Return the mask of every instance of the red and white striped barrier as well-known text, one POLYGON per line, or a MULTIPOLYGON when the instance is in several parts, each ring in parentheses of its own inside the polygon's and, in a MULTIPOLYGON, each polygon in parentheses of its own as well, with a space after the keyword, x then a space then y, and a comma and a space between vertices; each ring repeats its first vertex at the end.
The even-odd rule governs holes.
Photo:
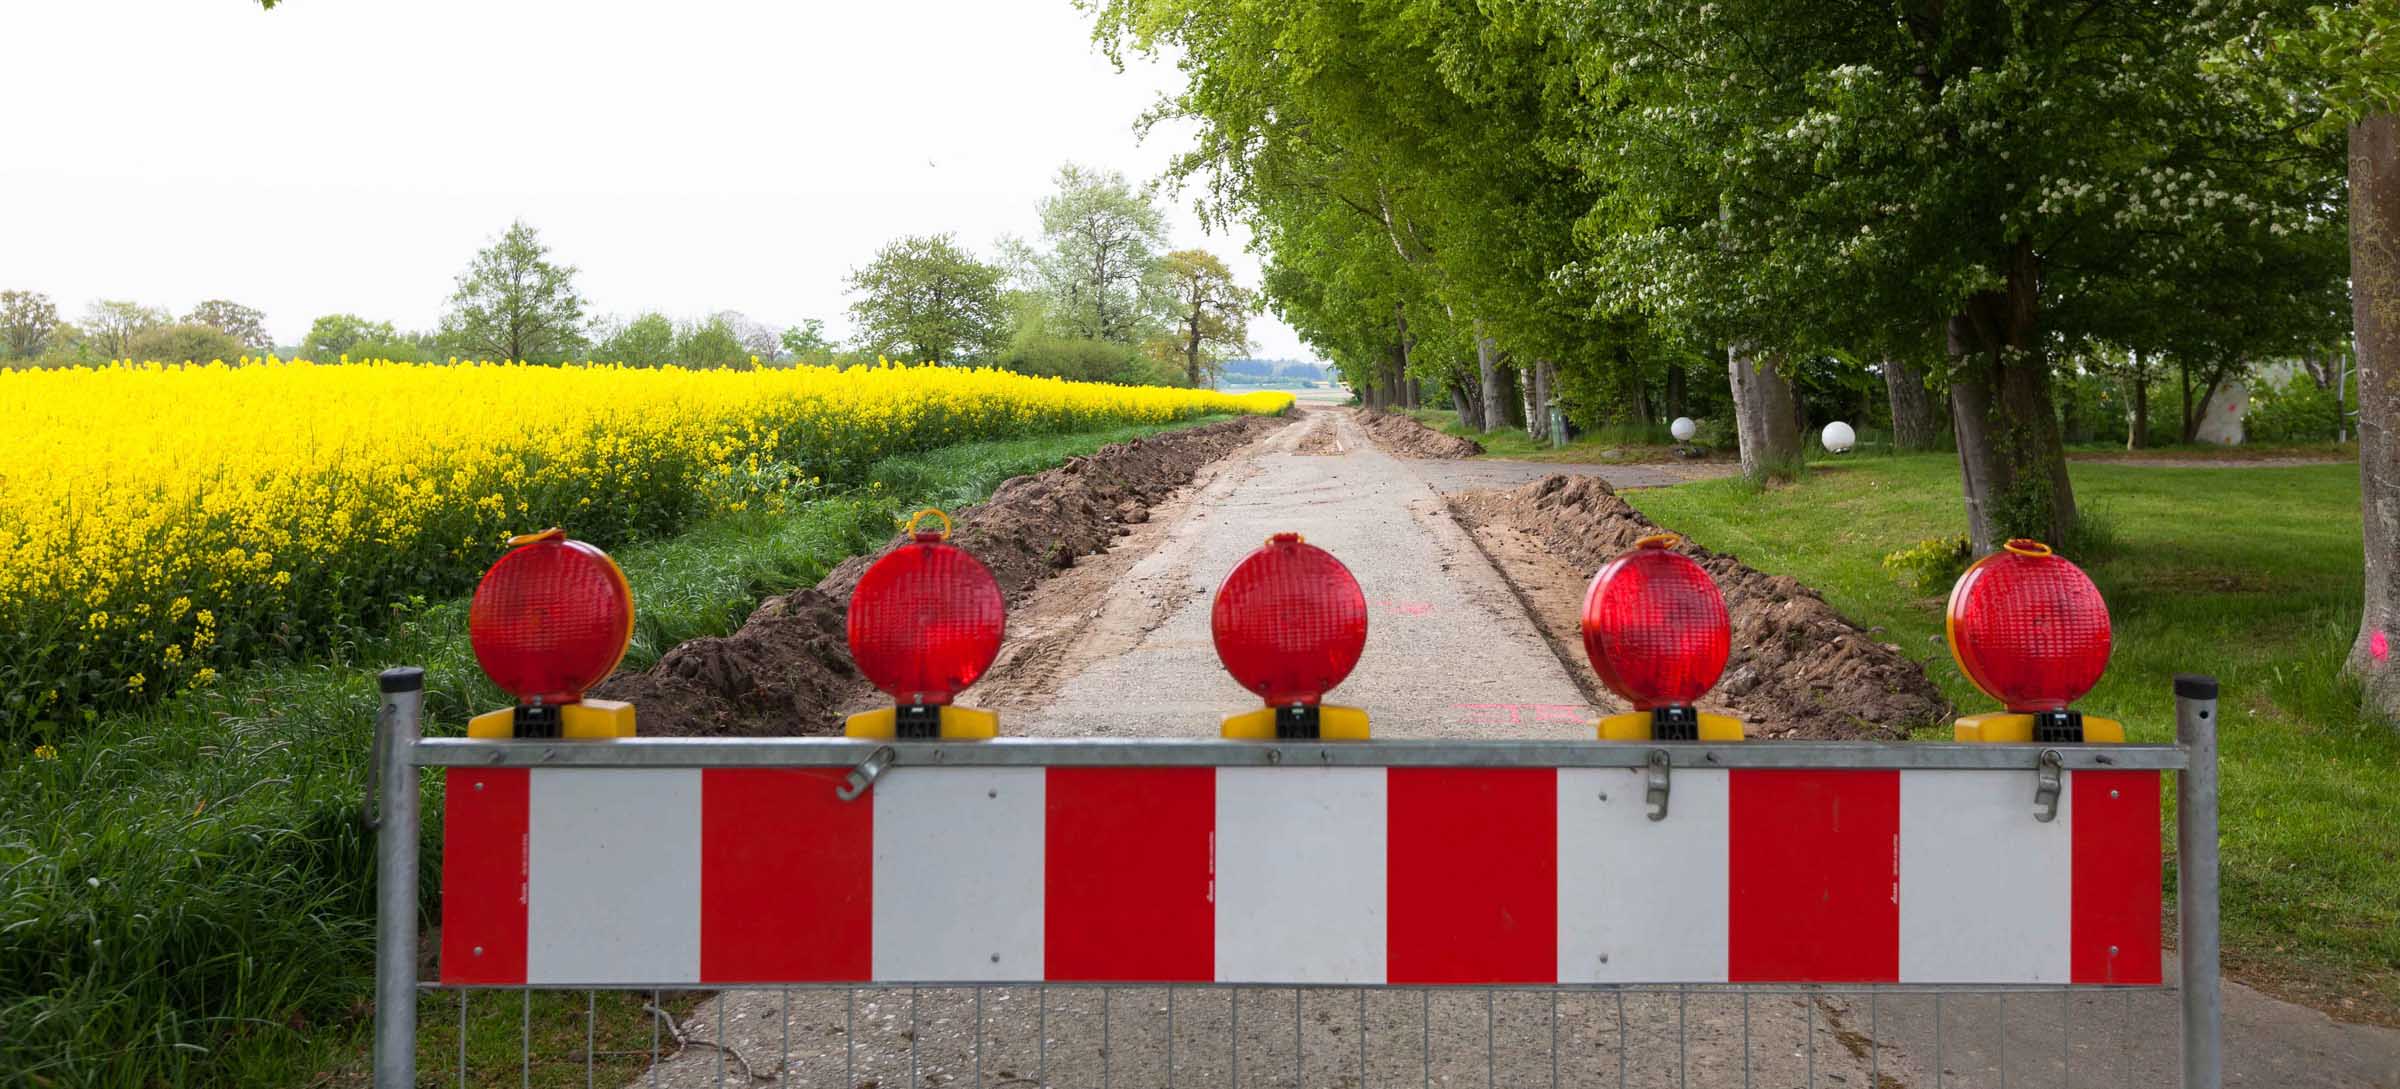
POLYGON ((2069 770, 2053 823, 2032 819, 2033 776, 2019 770, 1676 770, 1669 818, 1647 820, 1642 770, 1614 768, 910 767, 886 773, 856 802, 836 799, 845 768, 450 768, 445 810, 440 980, 455 985, 1063 982, 1423 985, 1734 982, 2148 985, 2160 982, 2160 773, 2069 770))

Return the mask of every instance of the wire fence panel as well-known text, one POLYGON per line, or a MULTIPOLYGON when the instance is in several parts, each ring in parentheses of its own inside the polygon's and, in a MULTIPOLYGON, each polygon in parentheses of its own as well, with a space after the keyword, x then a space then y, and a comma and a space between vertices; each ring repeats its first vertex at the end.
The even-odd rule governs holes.
MULTIPOLYGON (((1685 987, 1457 989, 991 985, 976 987, 800 987, 735 991, 657 1002, 648 1018, 603 1025, 601 991, 442 990, 464 1026, 500 1025, 509 1046, 470 1053, 445 1038, 420 1041, 421 1084, 471 1086, 770 1086, 818 1089, 915 1086, 1329 1089, 1418 1086, 1686 1089, 1692 1087, 2062 1088, 2172 1085, 2178 1075, 2178 996, 2170 990, 1685 987)), ((650 993, 623 992, 650 1006, 650 993)))
POLYGON ((411 954, 378 956, 377 1085, 946 1086, 1946 1087, 2217 1086, 2212 700, 2180 699, 2180 746, 1276 742, 420 741, 413 691, 388 687, 380 739, 382 938, 411 954), (425 767, 446 767, 438 984, 416 980, 415 777, 425 767), (2161 986, 2160 776, 2178 772, 2186 991, 2161 986))

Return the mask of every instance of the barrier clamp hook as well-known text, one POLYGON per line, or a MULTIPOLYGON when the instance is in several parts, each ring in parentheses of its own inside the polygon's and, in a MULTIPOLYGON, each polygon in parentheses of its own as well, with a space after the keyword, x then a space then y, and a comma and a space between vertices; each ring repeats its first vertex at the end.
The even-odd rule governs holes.
POLYGON ((2037 765, 2037 784, 2032 813, 2038 822, 2049 823, 2056 820, 2063 779, 2063 757, 2057 749, 2045 749, 2039 755, 2037 765))
POLYGON ((879 746, 864 760, 846 774, 844 785, 836 789, 837 798, 844 802, 854 801, 867 792, 878 777, 896 762, 897 752, 891 745, 879 746))
POLYGON ((1648 820, 1661 821, 1665 819, 1669 810, 1671 756, 1665 749, 1653 749, 1648 753, 1646 799, 1648 806, 1648 820))

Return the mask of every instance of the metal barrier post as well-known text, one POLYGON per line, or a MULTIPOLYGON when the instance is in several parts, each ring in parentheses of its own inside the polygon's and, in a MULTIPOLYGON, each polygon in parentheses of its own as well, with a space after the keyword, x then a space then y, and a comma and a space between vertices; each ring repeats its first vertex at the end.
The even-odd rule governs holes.
POLYGON ((376 1089, 415 1089, 417 912, 421 791, 414 747, 420 736, 424 671, 409 667, 385 670, 380 676, 381 706, 376 725, 376 767, 371 770, 369 825, 377 831, 377 921, 375 1026, 372 1062, 376 1089))
POLYGON ((2219 686, 2213 677, 2185 673, 2175 678, 2178 743, 2187 749, 2189 765, 2178 774, 2178 909, 2182 981, 2183 1083, 2186 1089, 2222 1089, 2222 1069, 2219 904, 2218 774, 2216 710, 2219 686))

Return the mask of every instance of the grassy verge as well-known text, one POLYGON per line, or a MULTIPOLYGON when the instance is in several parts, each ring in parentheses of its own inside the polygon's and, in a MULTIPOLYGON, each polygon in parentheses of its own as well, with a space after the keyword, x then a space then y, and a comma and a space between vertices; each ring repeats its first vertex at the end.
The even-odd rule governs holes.
MULTIPOLYGON (((106 1086, 290 1084, 356 1063, 371 988, 372 848, 358 817, 374 702, 373 671, 398 662, 428 667, 428 732, 457 733, 469 711, 505 702, 478 674, 466 644, 463 600, 405 603, 374 638, 335 646, 318 660, 245 669, 206 689, 97 722, 54 752, 0 755, 0 1070, 10 1084, 106 1086)), ((1121 429, 956 446, 878 463, 864 491, 822 497, 783 517, 756 513, 709 520, 681 536, 616 552, 634 587, 641 617, 631 664, 645 663, 681 640, 730 631, 762 595, 813 582, 824 570, 892 533, 896 514, 927 501, 963 506, 1009 477, 1163 427, 1121 429)), ((516 1034, 478 1022, 469 1026, 470 1060, 478 1066, 514 1065, 516 1034)), ((546 998, 541 1026, 546 1040, 569 1010, 546 998)), ((573 996, 572 1031, 580 1048, 582 997, 573 996)))
MULTIPOLYGON (((2070 469, 2078 497, 2111 547, 2085 564, 2111 604, 2116 646, 2109 674, 2080 707, 2124 721, 2137 741, 2169 741, 2173 731, 2170 676, 2177 671, 2209 672, 2225 682, 2222 724, 2223 921, 2228 970, 2247 981, 2346 1018, 2400 1025, 2400 839, 2400 729, 2361 718, 2358 688, 2339 673, 2359 619, 2362 573, 2358 482, 2352 465, 2191 469, 2077 463, 2070 469)), ((1990 707, 1952 664, 1941 638, 1943 600, 1908 591, 1880 566, 1880 557, 1930 536, 1964 529, 1954 458, 1930 455, 1813 464, 1803 483, 1760 491, 1730 479, 1628 493, 1627 498, 1656 521, 1763 569, 1793 576, 1818 589, 1838 608, 1926 663, 1930 674, 1963 709, 1990 707)))

